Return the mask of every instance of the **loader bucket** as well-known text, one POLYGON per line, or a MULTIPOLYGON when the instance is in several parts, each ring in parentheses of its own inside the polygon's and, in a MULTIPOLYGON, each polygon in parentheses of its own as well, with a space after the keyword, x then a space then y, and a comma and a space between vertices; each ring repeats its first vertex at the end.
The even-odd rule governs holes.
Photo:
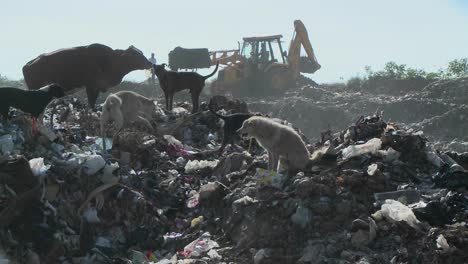
POLYGON ((201 48, 199 49, 186 49, 181 47, 177 47, 169 53, 169 67, 173 70, 177 71, 179 69, 191 69, 208 68, 212 66, 211 60, 210 58, 208 49, 201 48))

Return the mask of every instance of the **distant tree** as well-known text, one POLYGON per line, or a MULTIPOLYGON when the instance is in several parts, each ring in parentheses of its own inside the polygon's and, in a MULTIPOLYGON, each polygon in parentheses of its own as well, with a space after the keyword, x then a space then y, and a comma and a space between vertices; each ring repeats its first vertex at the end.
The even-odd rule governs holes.
POLYGON ((3 75, 0 74, 0 87, 14 87, 23 88, 25 87, 24 80, 13 80, 9 79, 3 75))
POLYGON ((450 61, 447 68, 446 75, 450 78, 455 78, 468 76, 468 58, 463 58, 461 59, 457 59, 450 61))

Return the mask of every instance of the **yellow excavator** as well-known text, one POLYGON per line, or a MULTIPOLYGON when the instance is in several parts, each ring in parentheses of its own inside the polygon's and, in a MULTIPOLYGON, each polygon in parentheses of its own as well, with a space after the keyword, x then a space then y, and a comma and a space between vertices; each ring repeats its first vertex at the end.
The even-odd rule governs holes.
POLYGON ((218 62, 225 67, 218 72, 218 77, 211 85, 211 92, 214 94, 231 94, 236 97, 261 95, 266 93, 271 94, 279 94, 283 93, 287 90, 296 86, 296 82, 301 72, 310 73, 314 73, 321 67, 316 58, 305 27, 303 23, 299 20, 295 20, 294 25, 295 31, 287 53, 283 49, 281 43, 282 35, 277 35, 257 37, 249 37, 243 38, 242 47, 236 50, 229 50, 213 51, 209 52, 212 64, 218 62), (300 55, 302 46, 306 52, 307 56, 302 58, 300 55))

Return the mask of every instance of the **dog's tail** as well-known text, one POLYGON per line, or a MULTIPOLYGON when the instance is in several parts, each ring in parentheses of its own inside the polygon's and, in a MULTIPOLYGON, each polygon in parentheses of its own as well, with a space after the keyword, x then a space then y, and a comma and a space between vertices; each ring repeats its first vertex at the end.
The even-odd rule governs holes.
POLYGON ((206 76, 203 76, 204 80, 208 79, 209 78, 214 75, 217 71, 219 66, 219 62, 217 62, 215 69, 212 73, 206 76))
POLYGON ((222 115, 217 113, 213 108, 212 103, 211 99, 208 105, 208 108, 211 113, 224 120, 225 120, 225 116, 222 115))

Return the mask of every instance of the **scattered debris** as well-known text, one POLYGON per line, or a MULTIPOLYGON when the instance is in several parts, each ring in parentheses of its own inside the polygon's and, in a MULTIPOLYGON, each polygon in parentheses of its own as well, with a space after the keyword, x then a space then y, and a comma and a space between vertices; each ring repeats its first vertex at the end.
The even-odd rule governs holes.
MULTIPOLYGON (((418 130, 384 120, 382 114, 359 117, 356 123, 337 115, 335 121, 343 123, 340 131, 322 130, 320 142, 308 145, 313 165, 309 169, 291 176, 266 170, 269 158, 262 148, 245 140, 219 154, 217 148, 221 143, 219 120, 207 111, 206 105, 201 104, 201 113, 192 115, 181 105, 168 112, 158 107, 158 130, 152 134, 136 126, 117 131, 112 139, 99 137, 99 111, 92 114, 86 126, 82 118, 86 110, 82 100, 67 96, 56 106, 54 128, 37 135, 29 135, 21 114, 0 127, 0 223, 0 244, 5 254, 0 255, 0 262, 7 258, 20 263, 297 263, 465 263, 468 258, 468 188, 467 181, 468 155, 454 152, 442 152, 418 130), (101 146, 106 140, 106 152, 101 146)), ((248 111, 245 102, 216 97, 216 109, 234 113, 248 111)), ((316 87, 300 91, 308 96, 324 98, 335 92, 316 87)), ((52 117, 48 109, 45 120, 52 117)), ((296 125, 296 120, 286 120, 296 125)))

